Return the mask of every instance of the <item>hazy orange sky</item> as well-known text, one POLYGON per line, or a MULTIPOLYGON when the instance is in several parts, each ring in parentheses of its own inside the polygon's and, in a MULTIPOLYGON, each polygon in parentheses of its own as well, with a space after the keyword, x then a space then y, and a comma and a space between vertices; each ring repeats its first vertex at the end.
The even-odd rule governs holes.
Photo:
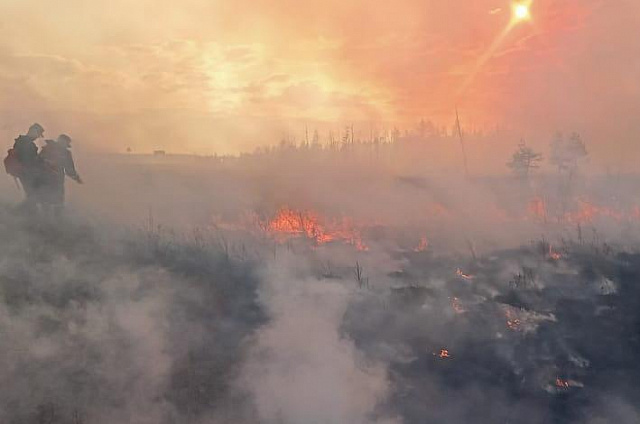
POLYGON ((250 150, 259 145, 276 143, 285 131, 301 132, 304 125, 339 128, 346 123, 407 126, 423 117, 450 126, 456 102, 466 120, 478 126, 506 125, 530 139, 549 137, 556 129, 580 131, 592 140, 593 149, 613 164, 625 148, 637 154, 640 137, 640 0, 533 0, 531 21, 514 27, 463 94, 456 96, 478 61, 511 19, 511 2, 500 0, 402 0, 394 2, 351 1, 237 0, 113 0, 101 2, 89 0, 0 0, 0 84, 3 137, 14 136, 32 121, 39 120, 52 134, 65 130, 92 147, 120 152, 129 145, 136 151, 164 148, 173 151, 205 153, 250 150))

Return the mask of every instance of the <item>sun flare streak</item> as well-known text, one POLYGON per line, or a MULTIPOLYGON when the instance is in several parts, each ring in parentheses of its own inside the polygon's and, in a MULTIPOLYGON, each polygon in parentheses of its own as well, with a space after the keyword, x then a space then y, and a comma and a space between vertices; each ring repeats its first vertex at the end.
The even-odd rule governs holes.
POLYGON ((525 1, 517 2, 512 4, 512 15, 510 21, 504 29, 493 42, 484 54, 481 56, 458 92, 457 98, 462 96, 473 82, 480 71, 492 57, 512 30, 519 24, 531 19, 531 15, 530 8, 533 0, 527 0, 525 1))

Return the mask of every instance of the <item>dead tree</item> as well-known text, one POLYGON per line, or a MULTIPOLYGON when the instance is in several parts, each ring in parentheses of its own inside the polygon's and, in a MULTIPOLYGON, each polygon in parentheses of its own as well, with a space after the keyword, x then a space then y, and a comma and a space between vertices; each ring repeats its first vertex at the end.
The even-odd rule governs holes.
POLYGON ((357 284, 358 282, 358 287, 361 288, 369 287, 369 278, 364 275, 364 272, 362 266, 358 263, 360 262, 356 262, 356 265, 354 271, 357 284))

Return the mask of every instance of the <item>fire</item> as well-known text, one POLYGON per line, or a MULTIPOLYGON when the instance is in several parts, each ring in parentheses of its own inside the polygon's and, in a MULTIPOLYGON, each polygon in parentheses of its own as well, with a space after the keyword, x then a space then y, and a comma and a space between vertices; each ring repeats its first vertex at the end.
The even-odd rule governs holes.
POLYGON ((564 389, 566 389, 570 387, 569 381, 561 379, 560 377, 557 377, 555 383, 556 387, 564 389))
POLYGON ((578 211, 570 212, 565 213, 565 220, 570 223, 580 224, 584 224, 592 222, 599 214, 599 208, 591 203, 585 202, 580 202, 580 207, 578 211))
POLYGON ((314 241, 317 245, 321 245, 335 241, 341 241, 353 245, 359 250, 368 250, 368 247, 363 242, 359 231, 355 229, 350 220, 345 218, 340 221, 334 221, 326 223, 315 212, 303 211, 298 211, 285 207, 278 211, 275 217, 264 225, 265 230, 277 240, 281 242, 293 237, 304 237, 314 241))
POLYGON ((413 249, 415 253, 416 252, 421 252, 426 251, 429 245, 429 243, 427 237, 423 236, 424 237, 421 237, 419 244, 413 249))
POLYGON ((466 311, 461 304, 459 298, 455 297, 451 298, 451 306, 454 311, 458 314, 462 314, 462 313, 466 312, 466 311))
MULTIPOLYGON (((583 199, 576 199, 576 208, 558 215, 551 215, 551 220, 558 223, 563 223, 575 225, 579 224, 582 225, 589 224, 600 218, 607 218, 617 222, 630 221, 640 221, 640 206, 635 206, 628 209, 622 209, 620 210, 610 207, 598 205, 591 201, 583 199)), ((533 218, 546 223, 550 221, 550 216, 548 206, 544 198, 540 197, 535 197, 529 201, 527 208, 527 216, 521 218, 527 220, 533 218)))
POLYGON ((549 253, 548 251, 549 257, 553 260, 557 260, 555 261, 562 259, 562 254, 554 250, 551 244, 549 244, 549 253))
POLYGON ((607 217, 619 222, 625 219, 626 217, 633 218, 633 212, 628 214, 608 207, 599 206, 587 201, 583 200, 579 201, 580 208, 576 211, 565 213, 564 220, 573 224, 587 224, 592 222, 599 217, 607 217))
POLYGON ((529 213, 535 217, 546 222, 547 218, 547 208, 546 203, 543 198, 537 197, 529 201, 528 209, 529 213))
POLYGON ((518 318, 514 318, 516 319, 507 320, 507 325, 511 330, 515 331, 519 331, 520 329, 521 322, 518 318))
POLYGON ((474 276, 469 274, 465 274, 459 267, 456 271, 456 275, 463 279, 463 280, 470 281, 474 279, 475 278, 474 276))
POLYGON ((518 317, 514 311, 509 308, 505 310, 505 314, 507 318, 506 325, 507 323, 507 327, 513 331, 520 331, 521 327, 521 321, 518 317))
POLYGON ((441 349, 438 355, 437 356, 441 359, 446 359, 452 357, 447 349, 441 349))

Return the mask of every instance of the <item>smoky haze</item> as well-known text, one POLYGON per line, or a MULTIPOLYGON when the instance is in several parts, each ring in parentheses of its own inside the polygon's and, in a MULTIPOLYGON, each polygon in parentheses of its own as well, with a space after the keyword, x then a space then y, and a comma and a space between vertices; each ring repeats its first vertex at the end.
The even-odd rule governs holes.
POLYGON ((67 179, 65 208, 61 216, 25 212, 19 183, 7 175, 0 185, 0 423, 15 424, 338 424, 465 423, 591 424, 640 422, 640 339, 640 176, 635 172, 640 155, 640 37, 640 3, 629 0, 532 0, 529 20, 513 21, 510 2, 422 0, 374 4, 360 0, 314 2, 169 0, 44 2, 5 0, 0 7, 0 135, 7 149, 35 120, 44 126, 46 140, 67 133, 83 186, 67 179))
POLYGON ((1 222, 6 234, 0 268, 2 331, 8 341, 0 352, 0 374, 13 385, 0 395, 0 418, 8 423, 161 423, 184 422, 207 423, 317 423, 526 422, 635 422, 638 417, 636 320, 640 202, 636 175, 589 172, 589 157, 577 155, 560 169, 550 161, 564 151, 547 146, 539 168, 506 167, 518 143, 506 152, 502 174, 465 177, 463 170, 431 165, 422 139, 412 132, 393 141, 361 142, 345 139, 331 147, 286 144, 237 158, 154 155, 97 155, 75 145, 77 167, 86 184, 69 186, 67 212, 60 222, 45 216, 27 219, 14 206, 21 198, 9 177, 2 182, 1 222))
MULTIPOLYGON (((304 126, 320 129, 324 140, 329 130, 353 124, 365 135, 373 124, 392 131, 393 127, 410 128, 423 118, 448 127, 454 123, 454 108, 458 106, 467 125, 489 131, 497 126, 514 130, 514 136, 543 144, 557 129, 576 130, 593 142, 590 148, 601 165, 632 170, 638 159, 640 88, 638 84, 640 43, 636 34, 640 21, 640 7, 635 1, 533 1, 530 21, 518 25, 503 39, 490 59, 476 72, 477 63, 510 21, 509 2, 486 0, 472 2, 418 1, 373 6, 368 2, 292 5, 290 1, 224 3, 192 0, 178 7, 170 1, 111 2, 106 12, 101 2, 70 1, 54 6, 31 1, 4 1, 0 9, 6 20, 0 30, 0 85, 3 122, 0 135, 7 140, 34 116, 71 133, 95 150, 123 152, 128 146, 139 153, 159 149, 181 153, 237 153, 272 143, 290 132, 301 138, 304 126), (23 22, 27 16, 32 30, 24 31, 23 22), (463 93, 456 95, 468 80, 473 81, 463 93), (153 19, 146 19, 149 7, 154 9, 153 19)), ((491 148, 479 160, 491 160, 491 148)))

